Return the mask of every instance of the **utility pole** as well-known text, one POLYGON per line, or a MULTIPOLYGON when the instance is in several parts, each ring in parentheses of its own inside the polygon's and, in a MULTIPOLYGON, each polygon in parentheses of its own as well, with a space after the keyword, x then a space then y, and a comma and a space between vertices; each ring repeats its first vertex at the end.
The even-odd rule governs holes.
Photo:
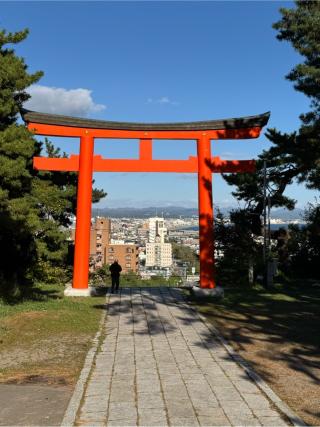
POLYGON ((270 216, 271 210, 271 198, 269 193, 268 200, 268 250, 267 255, 268 253, 268 260, 271 250, 271 214, 270 216))
POLYGON ((266 161, 263 162, 263 254, 264 276, 264 284, 266 288, 272 286, 273 280, 274 270, 274 266, 270 259, 271 245, 271 222, 270 218, 271 206, 271 201, 270 192, 267 197, 267 181, 266 161))
POLYGON ((267 256, 266 252, 267 240, 267 212, 266 205, 267 205, 266 201, 267 185, 266 166, 266 162, 264 159, 263 166, 263 239, 264 237, 263 244, 263 263, 266 271, 266 260, 267 256))

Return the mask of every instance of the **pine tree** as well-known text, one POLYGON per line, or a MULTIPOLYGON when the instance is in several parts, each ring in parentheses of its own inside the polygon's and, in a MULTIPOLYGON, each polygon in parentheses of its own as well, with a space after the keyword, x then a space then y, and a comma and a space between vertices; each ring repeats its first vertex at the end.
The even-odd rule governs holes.
POLYGON ((2 291, 23 284, 30 278, 32 269, 37 261, 37 254, 35 238, 38 222, 37 209, 32 200, 32 156, 40 149, 39 145, 24 126, 20 126, 15 123, 19 109, 29 97, 25 90, 30 85, 38 81, 42 75, 41 71, 29 75, 23 59, 17 57, 12 49, 4 48, 6 44, 19 43, 27 37, 27 30, 15 33, 6 33, 3 29, 0 33, 0 189, 0 246, 2 250, 2 255, 0 259, 0 285, 2 291))
POLYGON ((311 111, 300 115, 301 125, 299 130, 289 134, 281 132, 275 129, 268 129, 266 135, 272 143, 271 149, 265 151, 258 157, 256 174, 242 174, 225 176, 226 182, 237 187, 233 194, 237 199, 246 201, 249 213, 255 216, 255 233, 259 227, 259 217, 263 211, 263 196, 262 192, 263 182, 263 160, 267 160, 267 168, 271 205, 276 207, 283 206, 293 210, 296 201, 284 195, 286 187, 294 181, 305 184, 309 188, 320 190, 320 43, 320 1, 297 1, 295 8, 291 9, 281 8, 282 19, 272 26, 278 31, 277 39, 291 42, 294 49, 298 51, 302 57, 303 61, 294 67, 286 77, 294 83, 294 88, 307 96, 311 101, 310 105, 311 111))
MULTIPOLYGON (((266 136, 272 143, 271 147, 260 154, 257 160, 257 172, 253 174, 234 174, 223 177, 229 184, 237 186, 233 194, 237 199, 245 202, 245 214, 253 234, 261 235, 262 231, 263 196, 263 165, 266 160, 267 172, 268 191, 271 207, 279 207, 294 208, 296 201, 286 196, 285 191, 287 186, 295 182, 302 183, 309 188, 320 190, 320 1, 297 1, 294 8, 290 9, 285 8, 279 9, 283 17, 272 26, 278 31, 277 38, 281 41, 288 41, 301 56, 302 62, 296 65, 285 78, 293 82, 295 89, 310 98, 310 111, 300 115, 301 125, 297 131, 290 133, 283 133, 276 129, 267 129, 266 136)), ((311 237, 310 229, 315 230, 319 225, 318 217, 314 217, 314 223, 303 230, 293 226, 287 235, 287 241, 285 247, 278 245, 278 257, 282 263, 281 267, 285 271, 293 271, 298 265, 303 266, 314 272, 314 266, 319 264, 319 250, 315 249, 319 241, 311 237), (310 250, 307 258, 306 249, 310 250)), ((238 240, 229 243, 244 254, 243 249, 239 247, 238 240)), ((236 223, 240 218, 234 217, 236 223)))
MULTIPOLYGON (((302 1, 296 1, 296 6, 293 10, 284 8, 280 9, 283 18, 272 26, 278 31, 277 38, 282 41, 288 41, 293 47, 302 57, 303 61, 295 66, 289 73, 286 78, 294 83, 294 89, 306 95, 310 100, 311 111, 300 115, 301 122, 301 126, 298 132, 287 137, 294 137, 294 142, 293 147, 288 147, 293 156, 294 163, 297 169, 297 177, 300 182, 305 182, 308 187, 320 190, 320 75, 320 2, 316 1, 302 1)), ((278 137, 279 133, 275 132, 270 139, 273 143, 278 137)))
POLYGON ((10 44, 16 44, 24 40, 28 34, 28 29, 14 33, 8 33, 4 30, 0 30, 0 85, 1 89, 0 94, 0 131, 15 123, 18 114, 24 102, 28 100, 30 97, 25 90, 27 87, 36 82, 42 77, 43 73, 39 71, 33 74, 28 74, 26 65, 23 59, 16 56, 13 49, 4 48, 5 45, 10 44))
MULTIPOLYGON (((18 290, 22 290, 37 280, 49 281, 62 279, 66 269, 68 246, 64 229, 69 223, 71 214, 75 214, 76 202, 77 174, 70 172, 61 173, 53 172, 40 172, 33 169, 32 162, 34 156, 39 156, 43 147, 24 126, 16 124, 17 116, 24 103, 29 97, 26 88, 40 79, 42 72, 29 74, 23 59, 16 56, 14 50, 6 48, 5 45, 19 43, 27 37, 28 29, 12 34, 2 30, 0 34, 0 245, 2 252, 0 259, 0 294, 6 295, 18 290)), ((46 139, 45 146, 48 156, 57 157, 64 155, 46 139)), ((98 201, 107 194, 94 188, 93 201, 98 201)))
POLYGON ((219 210, 215 218, 215 250, 217 254, 216 264, 217 282, 220 285, 235 286, 251 284, 249 277, 249 272, 254 264, 256 268, 256 274, 260 269, 262 246, 255 240, 251 230, 252 229, 251 216, 247 216, 247 211, 239 209, 230 212, 230 221, 227 220, 219 210))
POLYGON ((304 61, 293 68, 286 77, 290 81, 294 82, 294 88, 311 99, 312 112, 300 116, 305 124, 316 124, 320 118, 320 4, 318 1, 300 0, 296 2, 296 7, 292 9, 281 8, 282 19, 272 26, 278 31, 277 38, 281 41, 286 41, 290 42, 294 49, 303 57, 304 61))

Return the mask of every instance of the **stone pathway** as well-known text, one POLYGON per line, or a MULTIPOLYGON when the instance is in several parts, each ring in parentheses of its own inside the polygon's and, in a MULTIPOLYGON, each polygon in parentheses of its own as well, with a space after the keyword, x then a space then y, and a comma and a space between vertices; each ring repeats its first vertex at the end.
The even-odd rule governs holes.
POLYGON ((113 426, 242 426, 257 426, 261 425, 274 426, 287 425, 260 390, 250 379, 242 368, 232 359, 227 351, 193 309, 186 302, 181 290, 167 288, 134 288, 121 290, 121 294, 107 296, 107 315, 105 327, 105 336, 95 359, 95 364, 88 381, 76 421, 76 425, 113 426))

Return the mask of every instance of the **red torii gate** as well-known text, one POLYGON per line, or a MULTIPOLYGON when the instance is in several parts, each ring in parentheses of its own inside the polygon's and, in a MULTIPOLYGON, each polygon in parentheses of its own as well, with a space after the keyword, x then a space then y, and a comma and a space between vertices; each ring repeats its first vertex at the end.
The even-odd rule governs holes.
POLYGON ((86 295, 90 294, 88 287, 90 235, 92 194, 92 180, 93 172, 161 172, 198 173, 199 225, 200 251, 200 288, 215 288, 214 260, 213 210, 212 195, 212 173, 251 172, 255 171, 255 160, 237 160, 227 161, 211 155, 211 139, 246 139, 259 137, 262 127, 267 124, 270 113, 240 118, 182 123, 139 123, 104 121, 41 113, 23 110, 21 114, 23 119, 31 131, 38 135, 69 137, 80 137, 80 155, 72 155, 68 158, 54 158, 34 157, 34 169, 56 171, 78 171, 77 215, 76 220, 75 249, 73 282, 71 295, 86 295), (99 155, 94 155, 94 138, 140 139, 139 159, 106 159, 99 155), (152 155, 152 139, 158 139, 197 140, 197 157, 190 157, 186 160, 153 160, 152 155))

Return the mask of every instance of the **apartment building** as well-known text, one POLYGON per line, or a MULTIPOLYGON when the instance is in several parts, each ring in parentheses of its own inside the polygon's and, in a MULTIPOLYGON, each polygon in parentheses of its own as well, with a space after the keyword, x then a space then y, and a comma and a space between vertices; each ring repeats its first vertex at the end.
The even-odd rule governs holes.
POLYGON ((104 249, 104 264, 112 264, 116 258, 121 266, 122 266, 123 272, 137 272, 138 268, 138 248, 133 244, 108 244, 104 249))
POLYGON ((105 257, 104 255, 106 246, 108 246, 110 241, 111 235, 111 220, 106 218, 97 217, 90 231, 90 257, 93 262, 93 270, 101 267, 105 262, 105 257))
MULTIPOLYGON (((133 244, 125 244, 111 243, 111 220, 107 218, 97 217, 90 230, 90 270, 93 271, 101 267, 105 264, 112 264, 117 259, 122 268, 123 273, 131 272, 138 272, 138 248, 133 244)), ((71 237, 74 241, 75 235, 75 230, 72 228, 71 237)))
POLYGON ((172 266, 172 245, 169 243, 153 242, 155 243, 149 242, 151 243, 146 243, 146 267, 151 267, 155 266, 163 268, 172 266))

